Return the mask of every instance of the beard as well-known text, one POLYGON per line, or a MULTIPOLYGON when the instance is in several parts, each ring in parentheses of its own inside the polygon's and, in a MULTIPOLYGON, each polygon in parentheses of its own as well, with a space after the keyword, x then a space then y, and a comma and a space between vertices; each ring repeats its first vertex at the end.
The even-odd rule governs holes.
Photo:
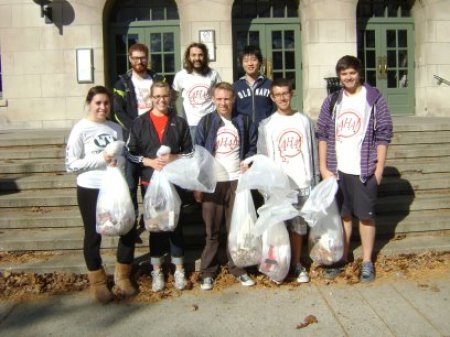
POLYGON ((190 60, 189 59, 189 64, 192 69, 199 73, 204 74, 208 68, 206 62, 204 61, 199 61, 193 62, 190 60))
POLYGON ((147 64, 145 63, 146 64, 142 63, 138 63, 140 64, 132 64, 132 68, 136 73, 140 74, 144 73, 147 69, 147 64))

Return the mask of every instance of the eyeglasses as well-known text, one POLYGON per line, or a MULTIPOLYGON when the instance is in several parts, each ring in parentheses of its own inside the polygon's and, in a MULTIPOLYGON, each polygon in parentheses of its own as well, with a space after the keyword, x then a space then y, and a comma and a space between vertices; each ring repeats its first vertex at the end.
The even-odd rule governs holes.
POLYGON ((144 62, 148 59, 147 58, 146 56, 140 57, 136 57, 130 56, 130 59, 135 62, 139 61, 144 62))
POLYGON ((273 94, 274 97, 278 99, 284 97, 282 98, 286 97, 290 97, 291 96, 291 92, 283 92, 285 93, 281 93, 273 94))
POLYGON ((158 95, 156 96, 152 96, 153 99, 158 100, 162 99, 166 100, 170 98, 170 96, 168 95, 158 95))

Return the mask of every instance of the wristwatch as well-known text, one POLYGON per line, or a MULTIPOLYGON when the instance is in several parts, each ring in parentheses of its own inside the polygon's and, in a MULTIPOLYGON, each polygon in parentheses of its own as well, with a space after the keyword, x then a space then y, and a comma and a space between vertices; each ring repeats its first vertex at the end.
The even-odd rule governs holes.
POLYGON ((138 163, 142 165, 143 165, 144 161, 144 156, 139 156, 138 159, 138 163))

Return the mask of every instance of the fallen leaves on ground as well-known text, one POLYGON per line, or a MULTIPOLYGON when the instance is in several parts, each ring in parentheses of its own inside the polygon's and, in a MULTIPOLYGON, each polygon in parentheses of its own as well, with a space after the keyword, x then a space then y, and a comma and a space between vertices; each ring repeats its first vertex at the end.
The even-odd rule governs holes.
MULTIPOLYGON (((88 288, 88 282, 86 274, 63 273, 51 273, 41 274, 25 272, 14 272, 3 270, 0 274, 0 300, 17 301, 23 301, 42 298, 48 296, 82 291, 88 288)), ((450 268, 450 252, 428 252, 420 254, 406 254, 395 256, 378 256, 375 264, 377 277, 375 283, 401 278, 417 281, 417 286, 435 292, 440 292, 439 287, 426 283, 441 275, 448 275, 450 268)), ((138 270, 136 274, 136 282, 140 292, 130 301, 147 303, 160 301, 167 298, 181 296, 183 292, 173 288, 173 274, 166 271, 166 287, 162 292, 153 293, 151 289, 151 277, 149 271, 138 270)), ((323 268, 313 265, 310 269, 311 282, 318 284, 340 284, 353 285, 359 283, 360 259, 347 264, 344 272, 334 280, 326 280, 323 276, 323 268)), ((0 253, 0 262, 10 264, 18 264, 33 260, 48 259, 55 253, 46 252, 9 253, 0 253)), ((301 287, 291 275, 281 284, 277 284, 264 275, 260 274, 251 274, 257 283, 254 288, 263 289, 276 289, 282 287, 292 290, 301 287)), ((209 293, 217 293, 237 283, 236 278, 223 266, 215 280, 214 287, 209 293)), ((200 273, 194 272, 188 274, 188 284, 185 291, 202 292, 199 288, 200 273)), ((110 287, 114 285, 111 274, 108 279, 110 287)), ((194 304, 189 310, 198 311, 198 306, 194 304)))
POLYGON ((304 321, 296 326, 296 329, 301 329, 306 327, 312 324, 317 323, 318 323, 318 319, 313 315, 309 315, 304 318, 304 321))

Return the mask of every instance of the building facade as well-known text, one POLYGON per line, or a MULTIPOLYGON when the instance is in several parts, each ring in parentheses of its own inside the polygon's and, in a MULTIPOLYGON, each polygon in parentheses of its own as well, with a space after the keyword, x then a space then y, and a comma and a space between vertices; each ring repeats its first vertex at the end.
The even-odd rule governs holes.
POLYGON ((437 116, 450 117, 450 105, 447 99, 450 93, 450 41, 450 0, 204 0, 0 0, 0 129, 69 128, 85 114, 84 99, 89 87, 99 84, 111 86, 119 73, 125 72, 128 67, 126 52, 129 45, 137 41, 145 43, 150 47, 152 68, 164 74, 170 80, 181 67, 184 50, 192 41, 204 41, 210 50, 211 66, 218 70, 224 80, 232 82, 240 75, 238 52, 247 44, 259 45, 265 57, 263 71, 270 77, 288 77, 294 82, 296 107, 315 118, 327 93, 327 79, 335 76, 334 67, 337 60, 345 54, 358 55, 365 65, 365 79, 379 88, 387 98, 393 114, 400 116, 437 116))

